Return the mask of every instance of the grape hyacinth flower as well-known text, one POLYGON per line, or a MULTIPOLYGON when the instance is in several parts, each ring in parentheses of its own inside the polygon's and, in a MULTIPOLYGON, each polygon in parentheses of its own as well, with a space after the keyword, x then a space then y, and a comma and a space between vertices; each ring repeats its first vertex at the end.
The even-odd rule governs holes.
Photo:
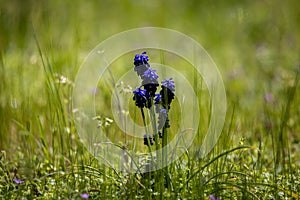
POLYGON ((143 85, 145 90, 148 92, 151 97, 154 97, 158 86, 159 86, 158 81, 159 80, 157 80, 159 76, 157 75, 156 70, 154 70, 149 67, 144 73, 142 77, 142 85, 143 85))
POLYGON ((156 70, 154 70, 149 67, 144 73, 142 77, 142 79, 151 83, 157 83, 157 80, 159 76, 157 75, 156 70))
POLYGON ((148 96, 146 92, 147 91, 140 88, 139 88, 133 91, 134 95, 133 99, 135 102, 136 106, 140 108, 147 107, 148 107, 147 105, 149 100, 148 96))
POLYGON ((162 105, 165 109, 170 109, 170 105, 175 96, 174 92, 175 90, 175 86, 174 81, 171 77, 170 79, 167 79, 163 81, 162 80, 161 87, 162 88, 160 92, 161 97, 162 105))
MULTIPOLYGON (((149 59, 145 51, 141 54, 136 54, 134 58, 134 69, 137 74, 142 80, 141 86, 137 89, 133 91, 134 96, 133 99, 135 101, 135 105, 141 109, 141 114, 145 125, 145 115, 143 109, 145 107, 149 109, 151 119, 154 133, 153 134, 144 134, 144 144, 149 147, 155 143, 156 148, 159 149, 160 144, 163 148, 167 143, 167 128, 170 128, 168 114, 172 100, 175 98, 175 86, 174 81, 172 78, 161 81, 161 90, 157 95, 156 92, 159 85, 158 79, 159 77, 156 71, 150 67, 150 64, 148 63, 149 59), (155 105, 155 110, 151 109, 151 105, 155 105), (157 140, 162 137, 162 144, 157 140), (156 112, 158 115, 158 122, 156 122, 156 112)), ((167 155, 166 150, 165 150, 163 155, 167 155)), ((146 133, 149 131, 146 129, 146 133)))
POLYGON ((145 107, 149 109, 152 105, 152 97, 155 97, 155 93, 159 85, 157 80, 159 77, 156 72, 156 70, 153 70, 150 66, 148 62, 149 59, 147 55, 146 57, 146 52, 141 53, 143 54, 136 54, 135 58, 134 59, 135 70, 142 80, 142 86, 144 89, 143 91, 140 89, 134 91, 134 100, 136 101, 136 105, 141 108, 145 107))
POLYGON ((163 85, 161 86, 169 89, 173 92, 175 91, 175 86, 173 78, 169 78, 171 79, 165 79, 164 82, 163 80, 161 84, 163 85))
POLYGON ((158 79, 158 76, 155 69, 154 71, 150 66, 148 62, 149 60, 148 56, 146 56, 146 52, 141 53, 143 54, 136 54, 134 59, 134 63, 135 67, 134 69, 141 78, 142 80, 142 85, 143 85, 145 90, 150 94, 150 96, 154 97, 158 86, 159 86, 157 79, 158 79))
POLYGON ((141 53, 143 54, 136 54, 134 59, 134 63, 135 67, 134 69, 141 78, 143 76, 145 72, 150 66, 148 62, 149 59, 147 55, 146 57, 146 52, 141 53))

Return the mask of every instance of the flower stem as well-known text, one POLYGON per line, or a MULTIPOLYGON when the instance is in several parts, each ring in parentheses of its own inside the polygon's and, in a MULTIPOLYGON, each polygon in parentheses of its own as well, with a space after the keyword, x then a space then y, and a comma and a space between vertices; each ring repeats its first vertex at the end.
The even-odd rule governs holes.
POLYGON ((162 132, 162 166, 164 166, 164 168, 163 170, 166 186, 168 189, 170 185, 169 181, 168 170, 167 164, 168 162, 168 154, 167 143, 168 145, 167 136, 167 128, 165 127, 163 127, 162 132))
MULTIPOLYGON (((145 129, 146 134, 150 133, 149 132, 147 128, 145 116, 143 108, 140 108, 142 116, 143 122, 145 129)), ((150 139, 148 136, 147 139, 149 141, 147 141, 149 145, 147 145, 148 147, 149 152, 151 159, 151 161, 153 161, 153 157, 151 147, 150 139)))
MULTIPOLYGON (((150 109, 150 113, 151 121, 153 131, 153 135, 155 142, 155 146, 157 152, 160 148, 160 145, 158 133, 156 122, 156 120, 154 107, 153 105, 150 109)), ((162 164, 161 159, 161 157, 158 153, 157 155, 157 165, 158 163, 157 167, 158 169, 161 168, 162 164)))

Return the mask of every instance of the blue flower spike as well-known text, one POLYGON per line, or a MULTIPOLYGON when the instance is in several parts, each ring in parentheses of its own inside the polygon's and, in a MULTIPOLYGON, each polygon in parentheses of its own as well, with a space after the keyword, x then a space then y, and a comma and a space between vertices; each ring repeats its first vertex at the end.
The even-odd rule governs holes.
POLYGON ((143 76, 145 71, 147 71, 147 70, 150 66, 148 62, 149 60, 148 55, 147 57, 146 52, 141 53, 143 54, 136 54, 134 60, 134 62, 135 68, 133 69, 137 72, 138 76, 142 77, 143 76))
POLYGON ((167 88, 173 92, 175 91, 175 86, 173 78, 169 78, 171 79, 166 79, 162 81, 161 85, 163 86, 161 87, 167 88))
POLYGON ((175 86, 174 81, 171 77, 170 79, 163 80, 161 84, 161 88, 162 88, 160 92, 161 97, 162 105, 164 108, 169 110, 170 109, 170 105, 175 96, 175 86))
POLYGON ((156 70, 149 68, 144 72, 144 73, 142 77, 143 81, 144 80, 150 81, 148 82, 151 83, 156 82, 157 84, 157 80, 159 77, 156 72, 156 70))
POLYGON ((144 64, 148 64, 149 59, 147 55, 146 56, 146 52, 142 52, 142 54, 136 54, 134 60, 134 65, 136 66, 144 64))
MULTIPOLYGON (((175 86, 173 78, 166 79, 161 82, 161 90, 158 95, 156 92, 159 85, 158 79, 159 77, 156 71, 150 67, 149 62, 148 64, 149 58, 144 51, 143 53, 135 55, 134 60, 134 69, 142 80, 141 86, 137 89, 133 91, 134 96, 133 99, 137 107, 141 108, 143 119, 145 122, 143 107, 150 109, 153 104, 155 107, 155 112, 158 113, 158 118, 157 129, 158 138, 162 138, 163 142, 167 139, 162 135, 167 133, 166 129, 170 128, 170 124, 168 114, 172 100, 175 98, 175 86)), ((155 135, 145 134, 143 140, 144 138, 144 145, 149 146, 153 145, 155 140, 155 135)), ((156 115, 151 112, 154 117, 151 119, 156 119, 156 115)))
POLYGON ((150 101, 147 99, 149 99, 147 95, 146 90, 144 90, 140 88, 139 88, 133 91, 134 96, 133 99, 134 100, 137 107, 142 108, 147 106, 147 102, 150 101))
POLYGON ((155 93, 157 90, 158 85, 159 87, 158 81, 159 80, 157 80, 159 76, 157 75, 156 70, 154 70, 149 67, 144 73, 144 75, 142 77, 142 84, 144 87, 144 88, 151 97, 155 97, 155 93))

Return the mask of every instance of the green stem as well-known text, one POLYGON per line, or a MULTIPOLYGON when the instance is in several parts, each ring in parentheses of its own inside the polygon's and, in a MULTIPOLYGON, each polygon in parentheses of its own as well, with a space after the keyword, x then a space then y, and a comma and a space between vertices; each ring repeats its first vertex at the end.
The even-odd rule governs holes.
POLYGON ((157 171, 155 179, 158 184, 156 185, 157 189, 157 191, 160 191, 161 197, 160 197, 162 200, 163 196, 162 196, 164 189, 164 182, 163 175, 161 171, 162 166, 162 161, 160 153, 158 153, 160 148, 160 139, 158 133, 156 121, 156 117, 154 107, 153 105, 150 109, 151 124, 152 124, 153 135, 155 142, 155 146, 157 154, 156 155, 156 169, 157 171))
POLYGON ((163 137, 162 140, 162 152, 163 166, 166 166, 167 162, 167 152, 168 154, 167 149, 167 143, 168 145, 167 136, 167 128, 163 127, 162 132, 163 137))
MULTIPOLYGON (((156 151, 158 151, 160 149, 160 145, 158 133, 156 122, 156 120, 154 107, 153 105, 150 109, 150 114, 152 127, 153 131, 153 135, 155 142, 156 151)), ((161 168, 161 161, 160 156, 161 155, 157 154, 157 160, 158 166, 156 167, 161 168)))
MULTIPOLYGON (((141 110, 141 111, 143 122, 145 129, 146 135, 150 134, 149 133, 148 129, 147 128, 145 117, 144 111, 142 107, 141 110)), ((150 140, 147 136, 148 144, 150 144, 146 146, 148 146, 148 148, 150 155, 152 161, 153 159, 152 152, 150 142, 150 140)))
POLYGON ((162 132, 162 137, 163 135, 162 140, 162 166, 164 166, 164 176, 166 184, 166 187, 169 188, 170 184, 169 180, 167 163, 168 163, 168 151, 167 146, 168 142, 167 137, 167 128, 165 127, 163 127, 162 132))

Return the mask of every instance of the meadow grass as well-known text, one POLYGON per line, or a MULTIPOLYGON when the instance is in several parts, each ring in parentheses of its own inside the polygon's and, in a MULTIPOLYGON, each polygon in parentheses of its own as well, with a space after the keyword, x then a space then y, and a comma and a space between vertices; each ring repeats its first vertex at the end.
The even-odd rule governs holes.
MULTIPOLYGON (((202 1, 135 1, 125 0, 121 2, 113 1, 84 2, 78 1, 0 1, 0 178, 0 199, 81 199, 81 194, 89 194, 91 199, 210 199, 214 197, 222 199, 300 199, 300 158, 299 154, 300 130, 299 122, 300 110, 299 76, 300 70, 300 12, 297 1, 287 1, 283 3, 279 1, 202 1), (76 74, 85 57, 99 42, 116 33, 128 29, 143 26, 158 26, 175 29, 189 35, 202 44, 215 61, 223 77, 227 96, 227 115, 222 134, 217 144, 207 157, 199 159, 188 148, 183 156, 168 166, 163 176, 160 170, 149 173, 126 174, 110 166, 99 164, 98 160, 87 151, 80 138, 75 124, 72 94, 76 74)), ((205 84, 193 71, 183 67, 180 72, 192 78, 191 83, 196 89, 201 115, 196 142, 200 144, 208 128, 210 112, 210 101, 205 84)), ((109 136, 121 148, 127 144, 140 149, 142 145, 121 133, 117 126, 112 123, 109 127, 101 126, 101 131, 114 134, 109 136)), ((113 64, 113 75, 117 80, 125 71, 124 66, 132 66, 133 53, 124 56, 113 64)), ((149 51, 155 61, 173 66, 180 62, 178 58, 170 56, 167 52, 149 51)), ((99 94, 104 101, 99 103, 98 113, 108 117, 110 101, 108 90, 99 94)), ((176 106, 172 106, 174 110, 170 117, 171 123, 177 126, 176 106)), ((135 113, 133 102, 131 115, 138 123, 142 124, 139 113, 135 113)), ((172 133, 176 128, 171 127, 168 131, 172 133)), ((103 118, 99 118, 99 123, 104 123, 103 118)), ((180 66, 187 66, 183 61, 180 66)))

